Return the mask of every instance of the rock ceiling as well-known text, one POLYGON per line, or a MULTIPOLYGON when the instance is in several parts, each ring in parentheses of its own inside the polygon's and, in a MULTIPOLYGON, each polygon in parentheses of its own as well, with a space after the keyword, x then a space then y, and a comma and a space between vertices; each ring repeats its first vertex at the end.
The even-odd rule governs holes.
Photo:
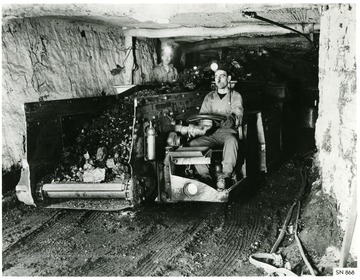
MULTIPOLYGON (((260 16, 275 22, 283 24, 306 34, 315 34, 319 32, 320 15, 319 11, 320 5, 312 4, 203 4, 136 4, 132 5, 126 4, 113 5, 107 4, 103 5, 97 4, 31 4, 27 5, 3 5, 3 21, 15 18, 36 17, 72 18, 72 19, 90 22, 98 22, 122 28, 125 35, 154 38, 188 47, 194 44, 203 44, 208 41, 210 46, 217 39, 234 40, 233 44, 242 44, 249 45, 248 41, 240 39, 252 37, 254 46, 260 42, 255 39, 266 37, 264 44, 280 44, 287 41, 274 39, 269 41, 269 38, 281 37, 285 38, 289 34, 297 34, 289 30, 257 19, 247 17, 243 15, 244 11, 256 12, 260 16)), ((306 40, 302 35, 290 36, 290 43, 293 43, 292 38, 305 44, 306 40)))

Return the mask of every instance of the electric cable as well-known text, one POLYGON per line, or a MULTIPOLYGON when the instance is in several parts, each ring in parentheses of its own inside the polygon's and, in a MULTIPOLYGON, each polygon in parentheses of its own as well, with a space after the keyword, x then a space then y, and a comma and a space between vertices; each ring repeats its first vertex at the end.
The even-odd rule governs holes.
POLYGON ((305 38, 317 49, 317 46, 314 41, 312 41, 310 37, 303 33, 295 29, 285 25, 271 20, 260 16, 258 16, 256 12, 247 11, 243 11, 242 13, 244 17, 252 18, 266 22, 283 28, 294 32, 304 37, 305 38))

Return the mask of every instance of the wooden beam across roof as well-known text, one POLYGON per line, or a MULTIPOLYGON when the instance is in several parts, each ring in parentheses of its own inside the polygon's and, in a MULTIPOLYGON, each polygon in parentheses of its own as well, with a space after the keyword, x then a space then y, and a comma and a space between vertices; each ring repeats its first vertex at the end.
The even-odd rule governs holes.
MULTIPOLYGON (((160 38, 183 37, 188 37, 195 36, 215 38, 226 37, 244 34, 273 35, 279 35, 292 33, 292 31, 285 29, 275 25, 266 24, 246 23, 246 24, 229 27, 216 28, 200 27, 183 27, 173 28, 151 29, 144 28, 130 29, 124 29, 123 31, 125 36, 129 36, 151 38, 160 38)), ((312 23, 308 24, 302 24, 287 24, 287 26, 306 34, 308 34, 313 30, 318 30, 319 26, 312 23)))
POLYGON ((182 47, 182 52, 187 53, 197 52, 212 49, 222 48, 226 47, 243 46, 258 46, 281 45, 285 45, 296 44, 300 46, 306 47, 310 47, 310 42, 305 38, 301 36, 292 37, 278 36, 258 36, 256 37, 244 37, 228 38, 212 40, 205 40, 200 42, 185 44, 182 47))

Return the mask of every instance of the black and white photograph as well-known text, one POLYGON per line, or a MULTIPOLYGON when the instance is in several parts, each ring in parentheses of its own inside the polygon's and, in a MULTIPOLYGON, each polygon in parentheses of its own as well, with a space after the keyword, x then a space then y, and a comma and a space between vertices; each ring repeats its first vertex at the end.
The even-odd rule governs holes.
POLYGON ((40 277, 217 277, 324 276, 353 278, 360 275, 357 267, 359 226, 357 220, 357 125, 358 113, 357 80, 358 12, 356 2, 344 2, 188 1, 153 2, 149 1, 74 1, 6 1, 1 4, 2 73, 1 116, 2 140, 2 277, 40 277))

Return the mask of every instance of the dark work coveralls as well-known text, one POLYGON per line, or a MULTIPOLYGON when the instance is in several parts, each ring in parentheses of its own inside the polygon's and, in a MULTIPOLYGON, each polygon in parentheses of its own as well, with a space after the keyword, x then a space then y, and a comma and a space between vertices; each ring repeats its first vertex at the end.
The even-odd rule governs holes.
MULTIPOLYGON (((213 148, 217 146, 223 147, 223 162, 222 160, 223 173, 232 174, 237 161, 238 145, 238 134, 237 129, 241 124, 243 113, 243 103, 241 95, 238 92, 230 90, 222 99, 216 91, 209 92, 205 97, 200 110, 200 114, 214 114, 228 116, 232 114, 236 117, 236 124, 232 127, 220 127, 211 135, 202 136, 191 141, 189 146, 198 147, 203 146, 213 148)), ((205 165, 197 165, 196 168, 201 175, 208 175, 208 167, 205 165)))

